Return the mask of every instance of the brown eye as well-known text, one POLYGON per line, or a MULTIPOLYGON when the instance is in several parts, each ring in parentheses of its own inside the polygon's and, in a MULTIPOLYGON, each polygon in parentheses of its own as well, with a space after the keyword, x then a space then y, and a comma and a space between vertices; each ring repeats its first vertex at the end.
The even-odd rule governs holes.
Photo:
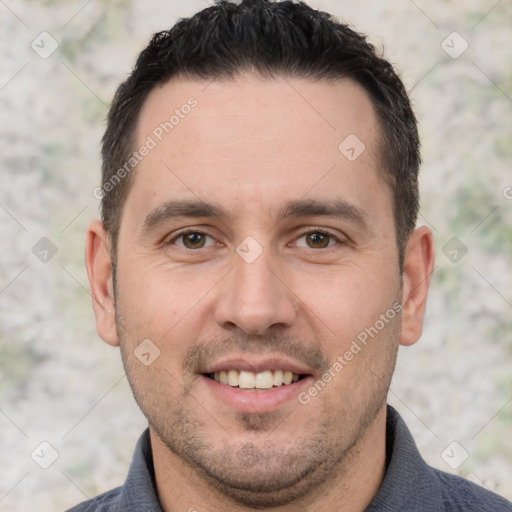
POLYGON ((197 233, 188 233, 190 234, 183 235, 183 237, 184 245, 188 248, 193 249, 197 248, 201 248, 204 246, 205 242, 205 237, 203 234, 197 233))
POLYGON ((332 238, 332 236, 328 234, 319 232, 312 232, 305 235, 308 247, 313 248, 325 248, 329 246, 332 238))
POLYGON ((176 244, 187 249, 200 249, 206 246, 207 237, 212 238, 204 233, 198 232, 186 232, 188 233, 183 233, 176 238, 175 241, 176 244))

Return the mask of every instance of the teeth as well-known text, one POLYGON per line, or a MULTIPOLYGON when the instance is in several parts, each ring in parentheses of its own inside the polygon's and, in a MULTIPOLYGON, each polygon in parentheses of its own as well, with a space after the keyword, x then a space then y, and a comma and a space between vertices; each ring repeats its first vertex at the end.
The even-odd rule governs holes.
POLYGON ((228 385, 235 387, 239 386, 239 372, 236 370, 229 370, 228 373, 228 385))
POLYGON ((267 370, 256 374, 248 371, 240 371, 231 369, 227 371, 218 371, 213 374, 214 380, 223 384, 226 384, 232 387, 238 387, 242 389, 269 389, 273 387, 278 387, 282 385, 288 385, 299 380, 299 375, 290 371, 276 370, 267 370))
POLYGON ((283 383, 283 371, 281 370, 275 370, 274 372, 273 385, 276 386, 281 386, 283 383))
POLYGON ((240 388, 247 389, 251 389, 255 388, 255 374, 252 372, 245 371, 241 371, 239 375, 239 381, 238 385, 240 388))
POLYGON ((255 387, 259 389, 268 389, 272 388, 273 384, 273 376, 271 371, 265 371, 255 375, 255 387))

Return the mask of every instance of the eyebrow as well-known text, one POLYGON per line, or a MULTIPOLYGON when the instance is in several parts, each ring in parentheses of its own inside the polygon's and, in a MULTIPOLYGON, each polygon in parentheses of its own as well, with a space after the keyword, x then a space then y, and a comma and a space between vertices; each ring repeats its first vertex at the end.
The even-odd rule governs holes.
POLYGON ((330 200, 313 200, 315 199, 303 200, 291 201, 285 204, 278 217, 284 218, 291 217, 301 217, 316 216, 341 218, 355 222, 363 227, 367 227, 368 221, 368 217, 365 211, 353 204, 342 199, 330 200))
POLYGON ((199 200, 172 200, 164 203, 149 213, 144 220, 143 227, 144 232, 150 231, 158 226, 176 218, 211 218, 215 217, 222 221, 226 220, 229 216, 226 210, 221 206, 199 200))
MULTIPOLYGON (((294 218, 319 216, 345 219, 357 224, 363 228, 368 228, 368 217, 365 211, 353 204, 341 199, 330 200, 302 199, 286 202, 282 207, 278 209, 274 219, 276 223, 285 218, 294 218)), ((232 216, 225 208, 220 205, 199 200, 173 200, 168 201, 151 211, 146 217, 143 224, 143 231, 148 232, 165 223, 178 218, 215 218, 226 223, 232 216)))

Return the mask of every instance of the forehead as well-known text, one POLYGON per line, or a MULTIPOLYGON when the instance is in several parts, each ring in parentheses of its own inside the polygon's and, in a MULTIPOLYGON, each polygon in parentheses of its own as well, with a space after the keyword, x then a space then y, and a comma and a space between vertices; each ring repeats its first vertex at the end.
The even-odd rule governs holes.
POLYGON ((249 204, 271 209, 283 202, 310 196, 350 195, 353 202, 357 204, 377 193, 390 202, 390 196, 382 176, 377 153, 378 125, 371 100, 362 88, 350 80, 322 81, 285 77, 265 79, 249 73, 235 79, 206 81, 196 79, 176 78, 154 88, 143 105, 137 126, 135 149, 150 148, 139 162, 130 194, 145 209, 154 208, 162 201, 185 196, 213 199, 235 209, 242 209, 249 204))
MULTIPOLYGON (((150 93, 141 110, 137 130, 139 143, 150 132, 163 144, 195 135, 203 142, 217 143, 235 143, 253 137, 255 151, 257 142, 264 139, 269 142, 282 140, 284 135, 311 140, 314 145, 311 157, 318 158, 326 149, 337 151, 339 142, 347 135, 357 135, 370 147, 378 127, 372 103, 367 93, 357 83, 347 79, 334 81, 302 79, 282 76, 266 79, 254 74, 247 73, 234 79, 220 79, 208 81, 176 78, 155 87, 150 93), (190 121, 182 122, 186 117, 190 121)), ((175 155, 181 155, 180 148, 188 153, 189 147, 175 147, 175 155)), ((267 150, 274 149, 274 145, 269 145, 267 150)))

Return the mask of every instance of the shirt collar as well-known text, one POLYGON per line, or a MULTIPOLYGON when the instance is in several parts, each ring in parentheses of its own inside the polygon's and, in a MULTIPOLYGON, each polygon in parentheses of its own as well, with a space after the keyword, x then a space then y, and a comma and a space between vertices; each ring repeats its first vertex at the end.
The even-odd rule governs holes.
POLYGON ((392 407, 387 405, 386 434, 386 448, 388 463, 384 478, 376 495, 366 512, 407 510, 409 512, 438 512, 442 507, 442 493, 438 479, 434 475, 432 468, 422 459, 411 434, 405 423, 397 411, 392 407))
POLYGON ((149 429, 146 429, 139 439, 135 448, 134 454, 125 483, 122 488, 120 499, 120 510, 142 510, 145 512, 163 512, 158 500, 156 492, 156 485, 149 429))

